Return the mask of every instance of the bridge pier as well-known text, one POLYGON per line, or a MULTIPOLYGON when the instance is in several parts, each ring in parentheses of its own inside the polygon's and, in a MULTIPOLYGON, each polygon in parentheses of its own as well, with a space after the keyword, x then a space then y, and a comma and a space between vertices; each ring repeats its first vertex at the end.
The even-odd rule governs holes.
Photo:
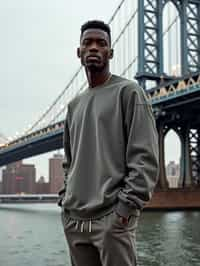
POLYGON ((180 174, 179 183, 179 187, 188 187, 192 185, 192 175, 191 166, 190 147, 190 140, 189 136, 190 132, 190 127, 189 122, 186 126, 182 127, 180 133, 181 147, 181 151, 180 170, 180 174))
POLYGON ((187 121, 183 124, 177 122, 173 124, 172 121, 168 124, 164 119, 161 123, 157 121, 157 125, 159 137, 159 159, 160 167, 159 180, 157 186, 160 189, 165 189, 169 187, 169 184, 166 176, 165 161, 165 145, 164 141, 167 133, 170 129, 174 130, 180 138, 181 146, 180 171, 180 174, 178 186, 181 188, 185 188, 194 186, 198 186, 200 183, 200 126, 191 126, 191 121, 187 121))
POLYGON ((159 172, 159 179, 157 184, 157 188, 161 189, 165 189, 169 187, 168 181, 166 177, 165 162, 164 145, 165 130, 163 122, 158 125, 158 131, 159 137, 158 135, 159 143, 159 163, 160 167, 159 172))

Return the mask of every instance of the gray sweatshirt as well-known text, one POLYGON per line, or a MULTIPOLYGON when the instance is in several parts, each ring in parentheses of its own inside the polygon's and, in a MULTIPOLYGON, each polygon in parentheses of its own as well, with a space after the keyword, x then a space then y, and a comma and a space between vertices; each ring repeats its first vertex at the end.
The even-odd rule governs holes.
POLYGON ((69 103, 67 116, 65 121, 64 136, 64 148, 66 159, 64 164, 65 178, 65 189, 60 193, 62 197, 62 206, 69 215, 71 217, 78 220, 89 220, 101 217, 114 210, 121 216, 128 217, 136 213, 143 208, 145 203, 151 199, 152 193, 157 181, 158 173, 158 144, 157 133, 154 119, 152 113, 152 109, 146 98, 144 91, 135 82, 113 75, 109 82, 91 89, 88 89, 74 99, 69 103))

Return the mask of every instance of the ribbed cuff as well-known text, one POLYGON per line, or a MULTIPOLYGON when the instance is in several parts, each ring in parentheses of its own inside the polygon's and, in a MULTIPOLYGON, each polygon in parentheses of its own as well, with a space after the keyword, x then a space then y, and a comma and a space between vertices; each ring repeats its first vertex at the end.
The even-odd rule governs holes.
POLYGON ((117 205, 115 210, 117 214, 118 214, 123 217, 127 218, 132 215, 137 216, 141 215, 140 214, 140 210, 136 208, 127 206, 126 204, 121 201, 119 201, 117 205))

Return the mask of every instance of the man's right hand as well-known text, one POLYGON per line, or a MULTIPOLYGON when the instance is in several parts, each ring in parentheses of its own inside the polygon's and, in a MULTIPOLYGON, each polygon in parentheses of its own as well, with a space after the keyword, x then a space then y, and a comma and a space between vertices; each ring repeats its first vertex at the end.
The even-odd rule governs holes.
POLYGON ((63 200, 66 189, 64 188, 62 188, 58 193, 58 198, 57 205, 61 207, 62 207, 62 200, 63 200))
POLYGON ((64 198, 59 197, 57 203, 58 206, 61 207, 62 207, 62 199, 64 198))

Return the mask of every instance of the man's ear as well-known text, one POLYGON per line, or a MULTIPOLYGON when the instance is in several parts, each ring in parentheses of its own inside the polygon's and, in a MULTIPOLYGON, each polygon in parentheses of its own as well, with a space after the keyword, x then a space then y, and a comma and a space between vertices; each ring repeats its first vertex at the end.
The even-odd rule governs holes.
POLYGON ((111 47, 110 52, 110 57, 108 58, 112 59, 114 54, 114 51, 111 47))
POLYGON ((78 47, 77 50, 77 55, 79 59, 80 57, 80 47, 78 47))

